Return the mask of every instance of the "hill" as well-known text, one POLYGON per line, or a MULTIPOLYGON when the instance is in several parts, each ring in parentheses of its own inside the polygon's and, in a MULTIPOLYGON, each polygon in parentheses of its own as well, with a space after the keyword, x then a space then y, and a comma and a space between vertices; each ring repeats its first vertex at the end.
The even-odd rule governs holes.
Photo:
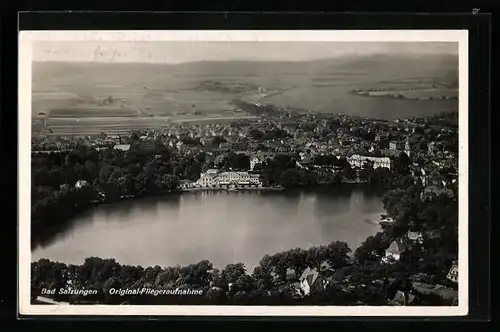
POLYGON ((41 83, 45 81, 64 77, 83 80, 101 80, 105 77, 109 80, 114 80, 126 81, 131 79, 135 81, 143 79, 154 80, 161 76, 170 75, 206 77, 207 76, 218 77, 222 76, 245 77, 258 77, 304 75, 324 75, 354 72, 389 78, 403 78, 416 76, 443 75, 457 76, 458 60, 457 56, 445 55, 440 56, 432 55, 421 56, 411 55, 374 55, 372 56, 346 57, 333 59, 299 62, 265 62, 243 61, 207 61, 178 64, 115 63, 63 63, 53 62, 33 63, 33 75, 34 83, 41 83))

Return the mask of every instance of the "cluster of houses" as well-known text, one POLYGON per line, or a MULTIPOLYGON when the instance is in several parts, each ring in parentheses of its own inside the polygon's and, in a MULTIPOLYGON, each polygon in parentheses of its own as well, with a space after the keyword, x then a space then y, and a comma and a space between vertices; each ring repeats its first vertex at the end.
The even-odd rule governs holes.
MULTIPOLYGON (((338 283, 338 278, 333 270, 326 261, 321 266, 319 270, 314 268, 309 267, 305 269, 294 285, 298 296, 307 296, 316 291, 320 291, 324 289, 329 285, 334 283, 338 283)), ((418 282, 412 282, 413 288, 421 294, 429 295, 430 294, 439 294, 443 299, 454 303, 457 299, 457 291, 440 285, 434 285, 418 282)), ((388 298, 390 305, 410 305, 416 303, 417 296, 411 292, 406 292, 398 290, 388 298)), ((448 280, 454 283, 458 283, 458 263, 454 261, 447 276, 448 280)), ((287 274, 287 279, 291 279, 295 278, 295 271, 288 269, 287 274)), ((354 289, 352 285, 346 286, 346 290, 354 289)), ((421 241, 416 233, 412 236, 417 237, 415 241, 421 241)), ((400 250, 393 247, 388 249, 388 251, 400 250)), ((380 280, 373 282, 376 284, 384 284, 380 280)), ((391 253, 394 257, 398 255, 397 253, 391 253)))
MULTIPOLYGON (((307 267, 299 276, 294 269, 288 268, 286 272, 286 281, 291 283, 297 298, 309 296, 314 293, 323 291, 330 285, 335 284, 342 285, 343 290, 348 292, 355 289, 354 285, 349 284, 350 276, 346 276, 334 270, 326 260, 317 268, 307 267)), ((455 304, 457 300, 457 291, 440 285, 434 285, 413 281, 412 286, 418 293, 411 291, 405 291, 398 289, 391 291, 386 290, 386 295, 388 300, 388 304, 399 306, 416 304, 422 295, 438 295, 444 300, 455 304)), ((456 284, 458 281, 458 263, 454 261, 447 278, 456 284)), ((279 282, 279 275, 273 271, 271 273, 275 282, 279 282)), ((376 280, 371 283, 381 286, 385 284, 383 280, 376 280)), ((395 281, 394 277, 387 280, 389 284, 395 281)), ((229 284, 229 290, 234 285, 229 284)))

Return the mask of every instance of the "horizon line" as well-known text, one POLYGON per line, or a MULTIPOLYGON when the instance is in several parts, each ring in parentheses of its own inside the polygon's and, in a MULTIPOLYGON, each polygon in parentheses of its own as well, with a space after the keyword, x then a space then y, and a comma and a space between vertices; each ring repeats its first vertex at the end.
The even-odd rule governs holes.
POLYGON ((32 60, 32 63, 71 63, 75 64, 79 63, 90 64, 135 64, 156 65, 160 64, 167 65, 176 65, 202 63, 222 63, 237 62, 260 63, 296 63, 317 62, 344 59, 354 56, 356 58, 371 58, 379 56, 396 57, 421 56, 436 57, 442 56, 455 57, 458 62, 458 54, 448 53, 437 54, 435 53, 418 52, 395 53, 385 53, 361 54, 356 57, 356 53, 345 54, 334 57, 312 59, 296 60, 274 60, 252 59, 242 59, 220 60, 200 60, 196 61, 174 62, 150 61, 128 61, 126 60, 122 61, 88 60, 72 60, 68 59, 52 60, 32 60))

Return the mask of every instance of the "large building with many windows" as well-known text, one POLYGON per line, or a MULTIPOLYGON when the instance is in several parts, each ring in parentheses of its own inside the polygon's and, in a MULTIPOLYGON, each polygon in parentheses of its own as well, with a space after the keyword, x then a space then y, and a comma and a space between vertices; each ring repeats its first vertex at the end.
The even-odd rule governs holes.
POLYGON ((362 167, 368 162, 372 162, 373 164, 373 168, 379 168, 379 167, 391 169, 391 161, 389 157, 381 157, 363 156, 356 154, 348 158, 348 161, 352 168, 353 167, 362 167))
POLYGON ((251 174, 247 172, 220 172, 215 169, 211 169, 206 172, 201 174, 200 178, 194 183, 194 187, 205 188, 215 188, 229 186, 252 186, 256 187, 261 185, 259 174, 251 174))

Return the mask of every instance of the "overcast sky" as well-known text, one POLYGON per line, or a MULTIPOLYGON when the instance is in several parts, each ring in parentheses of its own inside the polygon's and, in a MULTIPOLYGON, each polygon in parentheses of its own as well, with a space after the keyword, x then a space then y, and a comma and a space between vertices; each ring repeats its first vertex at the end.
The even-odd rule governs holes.
POLYGON ((95 41, 76 42, 66 41, 35 41, 33 48, 33 60, 36 61, 123 62, 164 63, 177 63, 203 61, 251 60, 256 61, 300 61, 332 58, 344 55, 353 54, 362 55, 411 53, 424 54, 458 54, 458 43, 454 42, 444 43, 418 42, 198 42, 119 42, 107 41, 103 42, 95 41))

